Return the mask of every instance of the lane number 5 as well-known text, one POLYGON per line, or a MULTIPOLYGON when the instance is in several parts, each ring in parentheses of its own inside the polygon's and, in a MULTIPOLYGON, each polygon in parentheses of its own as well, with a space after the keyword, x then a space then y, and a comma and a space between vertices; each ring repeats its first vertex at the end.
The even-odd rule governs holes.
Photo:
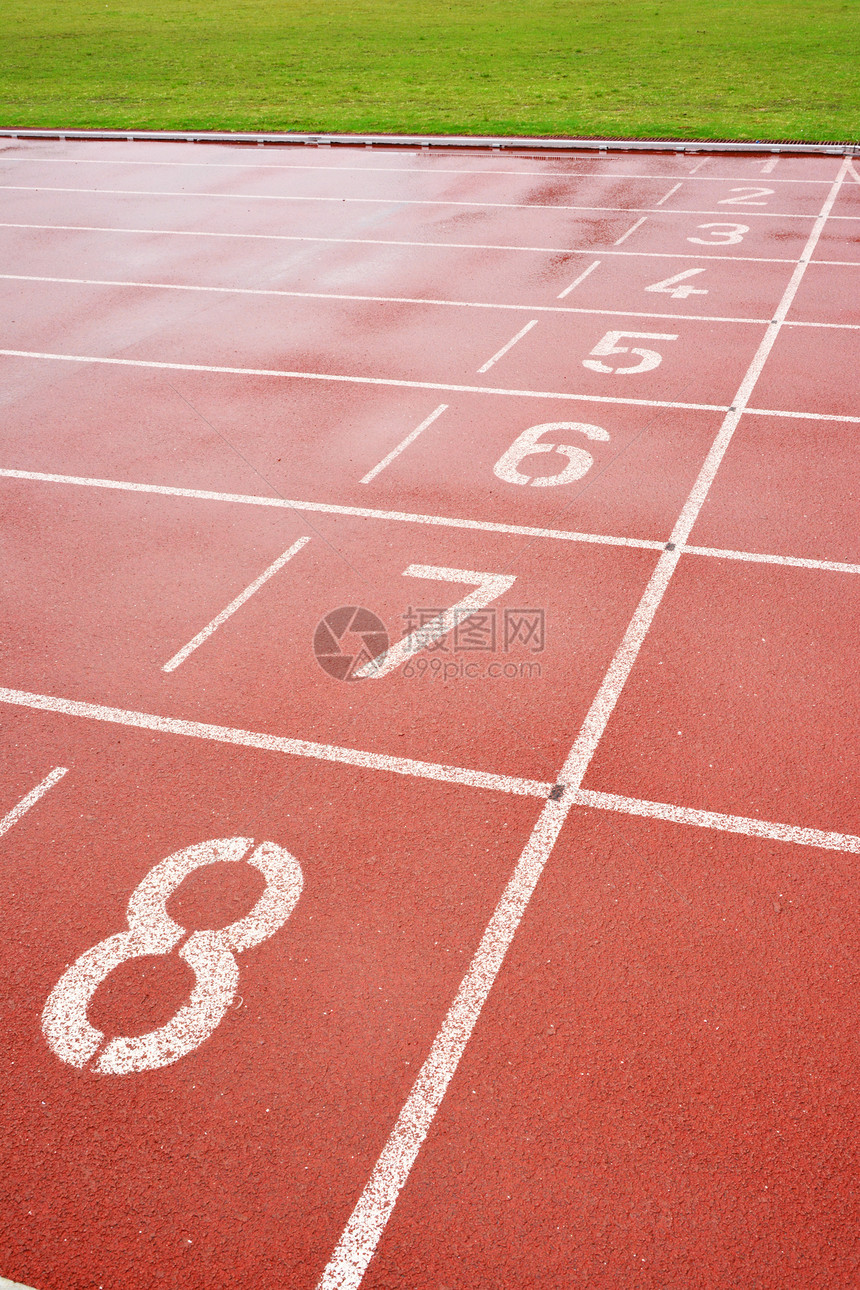
POLYGON ((583 366, 593 371, 610 374, 634 374, 652 370, 659 366, 662 361, 662 355, 655 351, 643 348, 622 346, 617 343, 624 338, 672 341, 679 337, 674 334, 648 333, 639 333, 620 331, 609 331, 591 351, 592 358, 583 359, 583 366), (611 355, 628 353, 640 356, 640 362, 632 366, 610 366, 598 360, 611 355))

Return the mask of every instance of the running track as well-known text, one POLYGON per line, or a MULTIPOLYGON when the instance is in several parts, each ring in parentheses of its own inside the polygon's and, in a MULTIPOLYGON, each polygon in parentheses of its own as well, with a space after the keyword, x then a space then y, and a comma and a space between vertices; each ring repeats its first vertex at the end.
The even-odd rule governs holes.
POLYGON ((857 1286, 859 803, 857 795, 860 175, 849 157, 512 155, 3 140, 2 145, 2 487, 5 591, 2 634, 3 1164, 0 1275, 38 1290, 559 1287, 742 1290, 857 1286))

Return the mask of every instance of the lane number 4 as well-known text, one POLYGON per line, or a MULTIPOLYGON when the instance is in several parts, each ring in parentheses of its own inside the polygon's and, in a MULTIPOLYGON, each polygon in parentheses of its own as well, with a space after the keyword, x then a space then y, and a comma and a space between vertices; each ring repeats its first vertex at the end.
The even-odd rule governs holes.
POLYGON ((674 298, 684 299, 693 294, 709 294, 707 289, 694 286, 684 281, 705 272, 704 268, 693 268, 681 272, 657 283, 648 286, 644 288, 647 292, 668 294, 674 298))

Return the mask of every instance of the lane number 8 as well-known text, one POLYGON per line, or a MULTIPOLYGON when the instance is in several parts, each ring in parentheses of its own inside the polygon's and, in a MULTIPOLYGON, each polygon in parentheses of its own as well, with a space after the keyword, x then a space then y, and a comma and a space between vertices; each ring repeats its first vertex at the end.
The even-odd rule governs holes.
POLYGON ((289 852, 271 842, 262 842, 249 854, 254 839, 239 837, 206 841, 177 852, 154 866, 132 893, 127 908, 128 930, 109 937, 82 954, 60 979, 49 996, 42 1015, 42 1029, 49 1046, 60 1059, 80 1069, 95 1056, 106 1036, 87 1019, 87 1008, 99 984, 121 963, 140 956, 169 954, 188 933, 167 914, 165 903, 186 877, 199 868, 213 863, 246 861, 262 873, 267 883, 264 892, 248 915, 222 929, 194 931, 178 952, 195 974, 195 984, 188 1002, 164 1026, 143 1035, 110 1039, 95 1061, 94 1069, 102 1073, 123 1074, 156 1069, 172 1063, 197 1048, 219 1025, 235 996, 240 975, 235 955, 269 938, 287 921, 301 894, 304 879, 297 861, 289 852))

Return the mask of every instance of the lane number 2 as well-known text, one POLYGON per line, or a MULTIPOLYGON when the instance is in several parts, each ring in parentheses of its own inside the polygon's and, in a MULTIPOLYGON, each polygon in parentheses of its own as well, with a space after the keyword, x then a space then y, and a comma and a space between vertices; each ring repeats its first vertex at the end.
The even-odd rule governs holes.
POLYGON ((763 187, 736 187, 730 190, 734 193, 749 194, 745 196, 723 198, 716 204, 752 205, 765 206, 767 202, 755 199, 773 195, 775 190, 763 187))
POLYGON ((543 487, 564 485, 582 478, 593 465, 594 460, 591 454, 582 447, 555 443, 538 442, 543 434, 556 431, 573 431, 593 440, 608 441, 611 436, 600 426, 583 423, 559 422, 541 424, 525 430, 495 464, 493 468, 495 476, 511 484, 543 487), (518 467, 525 458, 535 454, 542 454, 555 452, 568 459, 568 464, 560 471, 554 475, 532 477, 521 472, 518 467))
POLYGON ((196 870, 212 863, 245 861, 264 874, 265 890, 249 914, 222 929, 194 931, 178 952, 196 976, 190 999, 166 1024, 141 1036, 113 1038, 105 1045, 94 1064, 95 1071, 112 1075, 151 1070, 171 1064, 203 1043, 222 1021, 237 992, 239 970, 235 955, 271 937, 289 918, 301 894, 304 880, 297 860, 286 850, 271 842, 261 842, 249 855, 254 839, 237 837, 203 842, 179 851, 154 866, 131 895, 127 909, 128 930, 108 937, 81 955, 62 976, 48 998, 42 1017, 43 1034, 54 1053, 64 1062, 82 1069, 96 1054, 106 1036, 88 1021, 87 1008, 99 984, 119 965, 137 957, 171 953, 188 933, 167 914, 166 902, 184 879, 196 870))
POLYGON ((617 343, 624 338, 672 341, 678 338, 676 334, 646 333, 639 333, 620 331, 609 331, 591 351, 592 358, 583 359, 583 366, 593 371, 610 374, 634 374, 652 370, 659 366, 662 361, 662 354, 646 348, 621 346, 617 343), (599 360, 610 355, 628 353, 640 356, 640 362, 632 366, 610 366, 599 360))
POLYGON ((657 283, 648 286, 644 288, 647 292, 668 294, 674 298, 684 299, 693 294, 708 294, 708 289, 696 287, 686 282, 686 280, 706 272, 704 268, 694 268, 683 271, 657 283))

